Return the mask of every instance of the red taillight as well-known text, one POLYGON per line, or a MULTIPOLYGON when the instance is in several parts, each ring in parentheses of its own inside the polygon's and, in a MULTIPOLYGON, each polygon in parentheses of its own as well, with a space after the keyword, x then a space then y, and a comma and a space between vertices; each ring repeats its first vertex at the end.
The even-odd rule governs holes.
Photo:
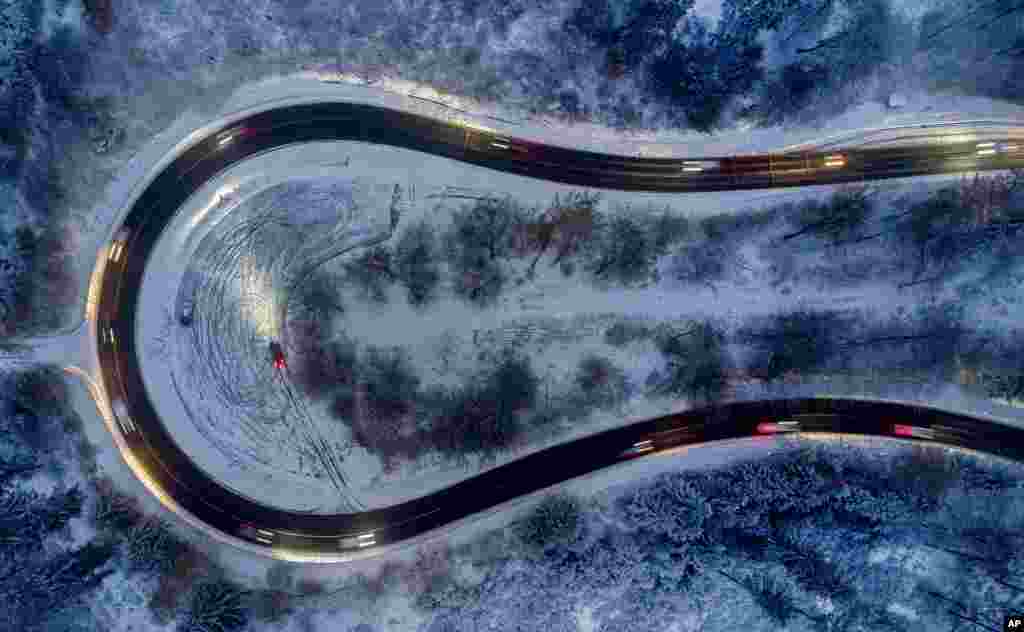
POLYGON ((759 434, 773 434, 779 432, 779 428, 778 424, 770 422, 762 422, 757 425, 756 432, 759 434))
POLYGON ((898 436, 914 436, 914 429, 911 425, 897 424, 893 428, 893 433, 898 436))

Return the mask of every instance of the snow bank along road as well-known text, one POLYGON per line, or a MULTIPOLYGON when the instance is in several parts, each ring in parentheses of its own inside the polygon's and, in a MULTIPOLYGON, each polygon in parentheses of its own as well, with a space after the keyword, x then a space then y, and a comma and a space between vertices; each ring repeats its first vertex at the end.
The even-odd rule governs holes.
POLYGON ((631 158, 558 148, 505 137, 483 127, 448 123, 382 108, 350 103, 318 103, 269 109, 224 126, 189 146, 150 181, 129 211, 99 272, 95 310, 100 378, 114 414, 123 456, 135 472, 172 509, 184 512, 237 543, 245 541, 276 557, 314 561, 346 560, 346 553, 398 542, 547 486, 629 459, 681 445, 780 432, 835 432, 895 436, 943 442, 1024 460, 1024 431, 979 419, 901 404, 837 399, 781 400, 730 404, 642 422, 544 450, 419 499, 391 507, 354 514, 312 515, 277 510, 233 493, 206 475, 176 444, 148 398, 136 359, 135 322, 140 286, 147 259, 162 230, 183 202, 209 179, 236 162, 287 144, 328 140, 355 140, 404 147, 508 172, 581 186, 664 192, 711 191, 826 184, 916 175, 1024 167, 1024 148, 1011 141, 961 142, 908 146, 680 160, 631 158))

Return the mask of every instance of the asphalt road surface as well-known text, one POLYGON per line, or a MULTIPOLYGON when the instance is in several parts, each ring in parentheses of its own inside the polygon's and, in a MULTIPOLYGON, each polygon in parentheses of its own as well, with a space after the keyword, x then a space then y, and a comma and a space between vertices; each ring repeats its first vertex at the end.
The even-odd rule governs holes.
POLYGON ((656 192, 716 191, 827 184, 931 174, 1024 167, 1024 152, 1011 145, 984 145, 974 142, 807 153, 688 159, 647 159, 597 154, 526 142, 477 129, 370 106, 346 103, 322 103, 281 108, 259 113, 214 133, 187 149, 151 182, 128 213, 102 277, 96 314, 101 376, 133 460, 144 470, 147 480, 208 526, 274 552, 312 559, 399 542, 531 492, 627 460, 678 446, 778 432, 835 432, 902 437, 942 442, 1024 460, 1024 430, 926 408, 858 400, 810 399, 738 403, 641 422, 539 452, 421 498, 386 508, 351 514, 313 515, 278 510, 233 492, 206 475, 176 444, 148 398, 136 358, 135 319, 141 281, 149 254, 165 226, 185 200, 213 176, 241 160, 288 144, 329 140, 355 140, 402 147, 503 171, 580 186, 656 192))

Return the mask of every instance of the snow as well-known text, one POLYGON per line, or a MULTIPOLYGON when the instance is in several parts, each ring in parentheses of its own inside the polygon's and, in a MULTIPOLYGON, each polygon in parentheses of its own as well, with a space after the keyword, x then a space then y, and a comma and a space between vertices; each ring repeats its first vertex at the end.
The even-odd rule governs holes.
MULTIPOLYGON (((167 364, 158 341, 175 304, 166 288, 179 287, 188 261, 204 236, 238 223, 246 214, 246 203, 281 183, 300 180, 353 191, 355 206, 365 212, 362 224, 348 227, 352 240, 380 233, 388 218, 385 206, 396 183, 405 191, 403 225, 421 218, 442 224, 459 201, 444 199, 452 193, 508 194, 525 205, 542 205, 575 188, 508 174, 401 149, 347 142, 291 146, 254 158, 218 176, 187 202, 159 244, 153 259, 164 264, 147 270, 138 323, 140 348, 154 350, 140 357, 148 391, 182 445, 203 468, 238 491, 270 503, 302 510, 332 511, 338 504, 331 486, 282 471, 282 467, 249 462, 240 470, 215 446, 231 434, 205 435, 191 422, 171 386, 170 370, 186 376, 187 356, 175 356, 175 364, 167 364)), ((890 288, 861 288, 844 296, 805 287, 789 299, 755 283, 725 287, 717 292, 676 287, 666 278, 648 287, 609 293, 567 279, 541 265, 536 283, 508 290, 499 306, 480 312, 454 300, 442 301, 425 314, 414 313, 396 291, 386 310, 350 309, 343 324, 361 344, 404 345, 423 368, 433 363, 445 335, 458 334, 456 364, 446 378, 436 365, 422 372, 424 380, 453 383, 460 374, 473 370, 472 330, 500 338, 526 323, 562 331, 580 327, 580 318, 589 319, 591 338, 577 336, 572 347, 533 346, 530 352, 541 372, 562 382, 583 351, 600 351, 625 368, 632 384, 639 384, 661 360, 650 346, 620 352, 597 342, 602 320, 639 315, 649 320, 707 315, 733 322, 755 313, 768 314, 795 300, 810 306, 854 301, 873 291, 873 304, 890 309, 918 299, 890 288)), ((512 125, 476 116, 481 124, 525 138, 627 154, 642 150, 647 155, 721 154, 816 141, 816 130, 763 130, 710 137, 678 134, 628 136, 583 125, 563 126, 546 119, 512 125)), ((467 115, 387 91, 392 83, 410 93, 409 83, 383 81, 383 87, 321 83, 308 73, 243 86, 220 109, 225 120, 266 105, 333 99, 369 102, 445 118, 470 119, 467 115)), ((827 196, 836 186, 758 192, 676 195, 601 191, 605 209, 629 203, 633 208, 668 206, 694 219, 718 212, 739 212, 787 200, 827 196)), ((385 505, 438 488, 472 474, 456 468, 413 469, 416 476, 386 480, 376 460, 356 449, 346 462, 351 475, 364 481, 358 494, 366 505, 385 505)), ((909 101, 907 112, 895 116, 868 105, 832 126, 836 133, 872 125, 893 125, 921 119, 924 107, 936 108, 926 119, 942 120, 947 108, 966 108, 962 118, 993 104, 984 100, 937 99, 909 101)), ((682 403, 633 401, 625 418, 606 411, 597 413, 589 424, 564 436, 562 440, 672 409, 682 403)), ((173 132, 143 151, 130 174, 155 173, 175 145, 173 132)), ((186 115, 172 129, 198 128, 184 142, 221 123, 186 115)), ((279 327, 267 312, 251 313, 263 337, 279 327)), ((910 181, 920 189, 948 182, 957 176, 938 176, 910 181)), ((1000 106, 977 116, 989 118, 1019 114, 1019 108, 1000 106)), ((897 192, 909 181, 886 181, 877 187, 897 192)), ((121 200, 131 199, 142 188, 121 186, 121 200)), ((476 109, 476 105, 462 99, 457 106, 476 109)), ((754 251, 743 252, 756 265, 754 251)))
POLYGON ((106 631, 113 632, 170 632, 176 629, 178 623, 173 620, 165 625, 157 624, 148 606, 149 599, 156 589, 156 578, 135 574, 127 574, 123 569, 118 569, 104 579, 91 601, 93 612, 106 631))
MULTIPOLYGON (((282 470, 279 456, 270 454, 267 461, 276 464, 269 467, 246 462, 242 471, 218 449, 218 442, 225 439, 208 434, 208 428, 191 423, 199 413, 216 415, 221 420, 215 424, 230 436, 237 426, 237 411, 216 406, 197 392, 184 403, 173 389, 172 372, 180 384, 203 391, 203 384, 192 381, 196 376, 190 365, 196 359, 183 350, 190 332, 174 323, 171 327, 171 351, 153 347, 151 323, 161 328, 169 313, 175 313, 176 297, 165 288, 178 287, 199 245, 206 236, 236 226, 247 217, 244 206, 246 200, 256 198, 287 183, 291 186, 298 181, 312 182, 321 196, 342 185, 342 180, 323 177, 338 170, 338 147, 325 142, 314 146, 292 147, 265 154, 223 174, 189 201, 157 244, 152 260, 160 264, 148 267, 140 301, 139 334, 140 346, 154 349, 139 359, 150 396, 179 443, 200 467, 238 492, 276 505, 298 510, 337 511, 337 501, 326 487, 282 470), (211 198, 228 185, 235 193, 231 203, 207 209, 199 223, 193 220, 193 212, 198 206, 206 209, 211 198), (178 262, 175 266, 165 264, 170 261, 178 262)), ((386 208, 373 208, 391 200, 375 182, 358 177, 345 180, 345 190, 354 201, 354 207, 371 219, 387 217, 386 208)), ((277 330, 270 311, 260 310, 249 315, 261 321, 254 326, 264 335, 273 335, 277 330)), ((378 231, 347 225, 352 230, 353 244, 378 231)), ((207 318, 200 303, 197 308, 196 322, 207 318)), ((271 301, 277 288, 263 288, 271 301)), ((240 362, 258 362, 259 358, 241 357, 240 362)), ((269 441, 267 448, 282 445, 269 441)), ((206 398, 214 395, 207 390, 206 398)))
POLYGON ((721 17, 722 9, 722 0, 696 0, 689 14, 691 16, 699 16, 708 22, 709 30, 714 30, 721 17))
MULTIPOLYGON (((145 94, 139 97, 139 119, 132 122, 132 138, 144 139, 105 159, 89 158, 94 171, 71 187, 81 231, 78 270, 85 288, 94 263, 105 258, 104 246, 110 239, 120 218, 145 183, 185 145, 203 136, 208 130, 253 109, 312 100, 347 100, 374 103, 448 120, 473 121, 514 136, 568 146, 628 155, 715 156, 812 144, 867 128, 962 120, 1002 120, 1007 127, 1021 118, 1021 108, 983 99, 907 93, 907 108, 893 113, 880 104, 862 104, 822 129, 777 128, 765 130, 741 129, 714 136, 666 130, 625 133, 590 124, 568 124, 552 116, 525 117, 507 105, 478 103, 471 99, 443 94, 426 85, 385 76, 373 87, 321 67, 302 74, 246 83, 226 99, 215 89, 208 96, 194 95, 195 108, 168 120, 161 119, 167 107, 148 107, 145 94), (475 115, 409 97, 410 93, 444 101, 475 115), (319 76, 342 78, 346 83, 321 83, 319 76)), ((270 185, 266 174, 295 159, 293 174, 317 167, 322 178, 344 180, 362 175, 390 186, 397 182, 417 194, 404 221, 433 214, 431 195, 450 185, 477 191, 506 191, 524 202, 543 203, 568 188, 451 162, 402 150, 342 143, 323 148, 305 147, 271 168, 271 162, 247 164, 233 174, 237 182, 224 175, 198 195, 181 214, 197 214, 222 185, 245 187, 243 199, 270 185), (348 171, 311 155, 317 153, 353 156, 348 171)), ((287 479, 275 469, 280 486, 266 485, 266 471, 226 471, 218 452, 203 437, 180 422, 166 384, 156 378, 147 386, 176 423, 176 437, 213 472, 219 466, 232 483, 272 502, 296 502, 285 492, 269 497, 268 487, 293 490, 301 486, 307 495, 299 504, 305 509, 330 499, 326 491, 308 488, 308 479, 287 479)), ((695 217, 723 211, 732 212, 789 199, 828 195, 835 187, 810 187, 804 189, 675 196, 603 192, 608 203, 630 200, 636 204, 669 204, 695 217)), ((155 502, 118 456, 86 390, 75 389, 91 441, 100 447, 101 470, 153 506, 155 502)), ((178 266, 204 229, 224 219, 227 208, 212 209, 192 227, 196 235, 186 239, 185 219, 164 240, 173 254, 166 276, 152 275, 150 287, 176 287, 183 271, 178 266)), ((715 297, 711 292, 693 292, 693 305, 706 312, 724 314, 729 310, 772 309, 780 299, 768 293, 736 290, 715 297)), ((472 472, 438 469, 416 473, 418 487, 406 489, 400 479, 381 485, 368 502, 387 503, 419 491, 438 488, 472 472)), ((583 313, 575 304, 560 308, 547 303, 531 307, 525 290, 516 294, 528 302, 510 315, 489 313, 478 316, 482 328, 496 330, 538 313, 563 314, 556 322, 571 323, 573 312, 583 313)), ((95 359, 89 342, 95 334, 86 327, 76 332, 79 341, 49 347, 68 365, 95 373, 95 359)), ((990 402, 977 402, 951 386, 933 404, 989 413, 1005 420, 1013 413, 990 402)), ((638 384, 660 361, 659 355, 648 347, 612 359, 624 364, 631 381, 638 384)), ((591 290, 576 287, 571 295, 592 310, 623 314, 622 306, 591 290)), ((623 417, 604 410, 562 440, 623 422, 623 417)), ((671 402, 630 402, 632 419, 671 410, 671 402)), ((156 340, 162 318, 148 310, 140 318, 140 339, 156 340)), ((553 371, 570 367, 573 353, 544 352, 542 361, 553 371)), ((657 301, 657 288, 633 291, 630 298, 652 301, 652 308, 671 313, 670 305, 657 301)), ((879 184, 885 189, 916 183, 943 183, 957 176, 940 176, 879 184)), ((353 458, 353 469, 365 468, 368 479, 379 473, 370 458, 353 458)), ((353 315, 363 319, 364 331, 372 337, 368 315, 353 315)), ((233 562, 250 574, 240 553, 233 562)), ((431 322, 435 340, 445 329, 431 322)), ((455 304, 443 308, 466 316, 455 304)), ((402 300, 393 300, 392 308, 405 309, 402 300)), ((269 22, 266 28, 277 33, 281 28, 269 22)), ((830 300, 826 295, 813 295, 810 300, 830 300)), ((892 296, 880 296, 879 303, 888 304, 892 296)), ((550 295, 557 296, 557 284, 551 283, 550 295)), ((153 301, 154 306, 167 306, 166 301, 153 301)), ((703 14, 711 5, 698 4, 703 14)))
POLYGON ((920 620, 920 617, 915 609, 904 604, 898 603, 891 603, 887 609, 890 612, 909 620, 914 621, 920 620))

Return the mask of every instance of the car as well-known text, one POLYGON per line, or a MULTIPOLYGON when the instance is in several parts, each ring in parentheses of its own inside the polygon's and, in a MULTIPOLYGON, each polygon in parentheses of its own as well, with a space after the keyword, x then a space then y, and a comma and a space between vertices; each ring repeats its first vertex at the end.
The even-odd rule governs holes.
POLYGON ((194 301, 191 296, 183 301, 180 316, 180 321, 183 326, 189 326, 193 323, 194 309, 194 301))
POLYGON ((681 167, 681 171, 685 173, 696 173, 713 170, 718 170, 721 166, 718 161, 683 161, 681 167))
POLYGON ((282 347, 280 343, 276 341, 271 341, 269 344, 269 350, 274 368, 279 369, 283 369, 287 367, 285 355, 282 347))
POLYGON ((130 228, 123 227, 118 230, 110 247, 108 256, 110 260, 115 262, 119 260, 124 253, 127 241, 131 234, 130 228))
POLYGON ((990 156, 1000 154, 1015 153, 1019 151, 1024 147, 1024 143, 1019 143, 1007 141, 998 142, 988 141, 976 144, 976 152, 978 156, 990 156))
POLYGON ((113 401, 111 406, 114 417, 125 433, 135 432, 136 427, 129 414, 126 403, 122 400, 118 399, 113 401))

